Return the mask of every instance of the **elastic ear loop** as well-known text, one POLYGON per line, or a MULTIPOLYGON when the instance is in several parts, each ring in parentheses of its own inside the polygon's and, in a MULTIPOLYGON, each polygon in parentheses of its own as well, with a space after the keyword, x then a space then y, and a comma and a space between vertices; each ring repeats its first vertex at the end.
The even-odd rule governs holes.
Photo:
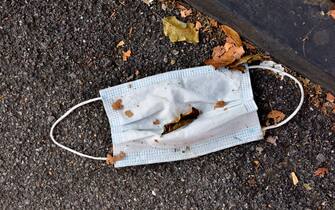
POLYGON ((267 130, 277 128, 285 124, 291 120, 298 112, 301 108, 304 101, 304 92, 302 84, 293 76, 290 74, 278 69, 270 67, 258 65, 253 65, 255 66, 249 66, 246 68, 251 69, 264 69, 272 71, 282 76, 286 76, 295 81, 295 82, 298 86, 300 90, 301 94, 300 102, 294 112, 290 115, 284 120, 277 124, 265 127, 262 128, 263 132, 264 132, 267 130))
POLYGON ((50 137, 55 144, 60 147, 66 150, 82 157, 83 157, 95 160, 105 160, 108 158, 104 157, 96 157, 84 154, 74 150, 59 143, 54 139, 53 133, 54 129, 59 122, 60 122, 71 113, 76 109, 84 105, 97 101, 102 100, 102 98, 101 97, 97 97, 80 103, 76 105, 71 108, 64 114, 58 119, 56 121, 52 126, 50 130, 50 137))

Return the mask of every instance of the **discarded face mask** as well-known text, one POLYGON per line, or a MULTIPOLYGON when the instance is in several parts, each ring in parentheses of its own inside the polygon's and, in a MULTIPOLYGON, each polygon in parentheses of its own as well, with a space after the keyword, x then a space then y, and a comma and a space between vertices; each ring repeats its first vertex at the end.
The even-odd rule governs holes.
POLYGON ((114 155, 125 154, 123 159, 116 161, 115 167, 120 167, 174 161, 193 158, 242 144, 262 139, 266 130, 278 127, 288 122, 299 110, 303 102, 304 94, 302 86, 298 80, 286 72, 267 66, 247 66, 245 73, 226 69, 216 70, 209 65, 164 73, 101 90, 100 97, 83 102, 73 107, 68 111, 53 124, 50 131, 50 137, 55 144, 69 151, 81 156, 98 160, 106 160, 106 157, 94 157, 80 153, 57 142, 53 136, 53 130, 58 123, 78 107, 96 101, 102 100, 111 128, 114 155), (283 76, 287 76, 296 82, 301 91, 301 100, 296 110, 287 118, 278 124, 262 128, 257 114, 257 106, 253 98, 252 86, 250 80, 249 69, 268 69, 283 76))

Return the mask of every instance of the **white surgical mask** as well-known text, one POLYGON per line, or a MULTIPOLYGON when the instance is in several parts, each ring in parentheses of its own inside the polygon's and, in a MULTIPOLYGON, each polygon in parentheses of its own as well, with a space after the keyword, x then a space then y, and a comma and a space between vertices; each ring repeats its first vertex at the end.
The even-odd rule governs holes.
POLYGON ((53 136, 53 130, 58 123, 78 107, 96 101, 102 100, 111 128, 113 147, 113 154, 117 155, 122 152, 126 154, 125 158, 116 162, 114 167, 121 167, 174 161, 193 158, 245 143, 263 139, 265 130, 278 127, 288 122, 299 110, 303 102, 304 95, 302 86, 298 80, 284 71, 271 67, 268 63, 264 65, 247 67, 245 73, 225 69, 217 70, 210 66, 197 67, 160 74, 101 90, 100 97, 83 102, 73 107, 55 122, 50 131, 50 137, 55 144, 69 151, 81 156, 98 160, 106 160, 106 157, 94 157, 80 153, 57 142, 53 136), (287 76, 297 83, 301 91, 301 100, 296 110, 287 118, 278 124, 262 128, 257 113, 257 106, 253 98, 252 88, 250 80, 249 70, 258 68, 270 70, 283 76, 287 76), (182 114, 189 113, 192 107, 199 111, 199 115, 191 123, 167 133, 164 133, 164 126, 174 121, 182 114), (118 100, 122 100, 122 108, 116 110, 111 106, 118 100), (220 106, 214 107, 220 102, 220 106))

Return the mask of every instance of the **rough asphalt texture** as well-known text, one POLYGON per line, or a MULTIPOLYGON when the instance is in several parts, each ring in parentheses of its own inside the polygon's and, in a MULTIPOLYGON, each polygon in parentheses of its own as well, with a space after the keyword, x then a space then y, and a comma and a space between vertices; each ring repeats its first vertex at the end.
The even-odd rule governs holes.
MULTIPOLYGON (((335 209, 334 148, 335 135, 331 131, 334 115, 326 116, 307 99, 298 115, 288 124, 272 131, 266 135, 278 136, 277 146, 261 141, 236 147, 191 160, 160 164, 116 169, 101 162, 80 158, 53 145, 48 136, 49 128, 56 119, 69 108, 80 102, 97 96, 100 89, 163 72, 182 68, 202 65, 204 60, 210 56, 211 48, 224 40, 218 34, 200 32, 201 42, 197 45, 182 43, 172 44, 162 34, 161 18, 167 15, 180 15, 175 9, 163 11, 158 1, 150 7, 140 1, 62 1, 4 1, 0 3, 0 178, 0 207, 4 209, 196 209, 335 209), (324 177, 316 177, 312 174, 319 167, 330 168, 330 173, 324 177), (134 52, 127 62, 122 62, 121 53, 129 49, 134 52), (294 170, 299 178, 298 186, 294 186, 289 176, 294 170), (123 48, 116 48, 116 42, 124 39, 126 43, 123 48), (253 163, 256 159, 260 163, 258 169, 253 163), (308 190, 302 186, 308 183, 312 189, 308 190)), ((83 108, 66 119, 56 130, 56 139, 72 148, 95 156, 104 156, 111 147, 109 126, 101 102, 83 108)), ((281 81, 269 74, 258 72, 252 74, 253 87, 263 125, 267 113, 273 108, 289 114, 297 104, 299 96, 297 89, 291 82, 281 81)), ((195 16, 186 18, 192 22, 195 16)))

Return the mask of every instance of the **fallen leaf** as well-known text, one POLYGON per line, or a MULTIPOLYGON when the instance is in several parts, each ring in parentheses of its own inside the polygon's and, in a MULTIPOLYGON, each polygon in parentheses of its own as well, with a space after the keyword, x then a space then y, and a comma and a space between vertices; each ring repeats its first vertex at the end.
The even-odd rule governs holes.
POLYGON ((209 24, 213 27, 217 28, 218 26, 218 22, 214 19, 211 18, 209 21, 209 24))
POLYGON ((124 51, 122 56, 123 60, 123 61, 127 61, 128 59, 131 55, 131 50, 129 50, 125 52, 124 51))
POLYGON ((195 25, 195 29, 199 31, 202 26, 202 25, 200 21, 196 21, 195 25))
POLYGON ((107 154, 107 158, 106 161, 107 165, 111 165, 115 164, 115 162, 119 161, 124 159, 126 155, 122 150, 118 155, 114 156, 110 155, 112 154, 107 154))
POLYGON ((303 186, 305 189, 309 191, 310 190, 312 190, 312 186, 311 188, 310 184, 304 183, 303 186))
POLYGON ((198 32, 192 23, 185 23, 181 21, 180 21, 174 16, 169 16, 171 17, 167 17, 163 18, 163 25, 164 35, 169 37, 170 41, 173 42, 184 41, 195 44, 199 42, 199 34, 198 32))
POLYGON ((335 20, 335 4, 329 11, 327 14, 335 20))
POLYGON ((329 173, 329 172, 328 168, 322 167, 320 168, 319 168, 314 172, 314 176, 323 177, 325 177, 323 176, 329 173))
POLYGON ((161 122, 157 119, 153 121, 154 126, 155 125, 159 125, 160 123, 161 122))
POLYGON ((285 114, 283 112, 276 110, 272 110, 269 114, 268 112, 267 118, 270 119, 274 120, 274 121, 276 124, 283 120, 285 118, 285 114))
POLYGON ((122 40, 119 42, 118 43, 116 46, 117 48, 120 47, 124 46, 125 42, 122 40))
POLYGON ((165 125, 164 126, 164 130, 162 134, 163 135, 171 132, 177 129, 185 126, 190 124, 191 123, 198 117, 200 113, 199 110, 193 107, 192 107, 191 111, 187 113, 183 114, 182 114, 173 122, 169 123, 165 125))
POLYGON ((115 101, 112 105, 113 110, 119 110, 123 108, 122 101, 123 100, 119 99, 115 101))
POLYGON ((332 103, 335 101, 335 96, 330 93, 327 93, 326 96, 326 100, 332 103))
POLYGON ((244 64, 249 64, 256 61, 262 61, 266 59, 269 59, 269 56, 266 56, 262 54, 253 54, 255 55, 250 55, 244 56, 238 60, 228 66, 228 68, 243 71, 245 70, 245 68, 244 64))
POLYGON ((277 146, 276 142, 278 138, 277 136, 269 136, 266 138, 266 142, 267 142, 276 146, 277 146))
POLYGON ((217 46, 213 48, 212 58, 205 61, 205 64, 214 66, 215 68, 219 68, 233 63, 237 60, 239 60, 244 53, 244 48, 243 50, 242 42, 237 32, 230 28, 230 27, 224 25, 219 27, 225 32, 226 36, 226 41, 224 45, 217 46))
POLYGON ((132 111, 128 110, 127 110, 124 112, 126 116, 130 118, 134 115, 132 111))
POLYGON ((225 106, 225 102, 221 100, 222 101, 216 101, 215 106, 214 104, 214 109, 219 108, 221 108, 225 106))
POLYGON ((221 24, 220 29, 223 31, 227 37, 233 39, 235 44, 238 46, 236 47, 240 47, 242 46, 242 42, 239 35, 235 30, 230 27, 226 25, 222 25, 221 24))
POLYGON ((179 9, 181 17, 185 18, 186 17, 190 15, 191 15, 192 11, 192 9, 188 9, 184 6, 179 3, 177 3, 176 6, 177 9, 179 9))
POLYGON ((291 178, 294 186, 295 184, 295 187, 298 183, 299 182, 297 177, 295 173, 296 172, 291 172, 291 178))

